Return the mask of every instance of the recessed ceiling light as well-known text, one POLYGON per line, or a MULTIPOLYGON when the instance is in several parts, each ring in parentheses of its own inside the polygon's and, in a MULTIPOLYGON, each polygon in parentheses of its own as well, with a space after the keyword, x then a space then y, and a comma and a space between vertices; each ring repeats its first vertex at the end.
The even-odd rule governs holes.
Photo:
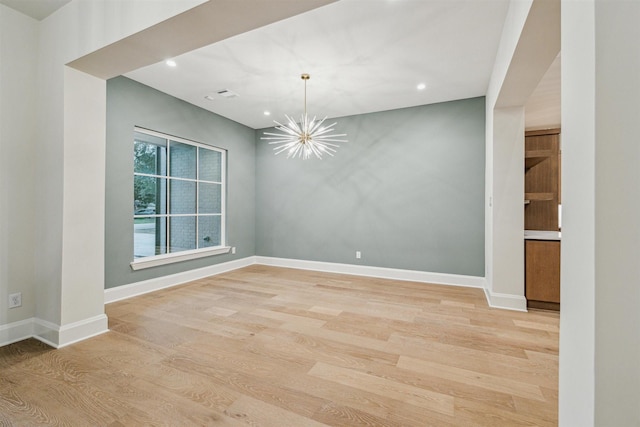
POLYGON ((177 64, 174 60, 170 59, 168 60, 166 60, 165 64, 170 67, 176 67, 177 65, 177 64))
POLYGON ((271 113, 268 111, 264 111, 264 115, 266 116, 270 116, 271 113))
POLYGON ((426 88, 426 84, 425 83, 421 83, 417 85, 417 89, 420 90, 424 90, 426 88))

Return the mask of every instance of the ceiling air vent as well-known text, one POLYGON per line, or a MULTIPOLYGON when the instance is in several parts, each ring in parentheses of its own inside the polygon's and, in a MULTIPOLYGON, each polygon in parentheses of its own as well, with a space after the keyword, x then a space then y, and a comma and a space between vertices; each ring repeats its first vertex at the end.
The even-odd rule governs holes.
POLYGON ((225 98, 231 98, 238 97, 238 94, 226 89, 216 92, 218 93, 217 94, 225 98))

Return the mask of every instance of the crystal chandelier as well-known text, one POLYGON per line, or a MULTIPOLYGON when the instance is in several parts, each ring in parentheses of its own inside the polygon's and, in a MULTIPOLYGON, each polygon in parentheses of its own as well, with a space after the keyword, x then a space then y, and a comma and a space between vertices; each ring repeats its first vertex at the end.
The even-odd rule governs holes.
POLYGON ((296 123, 291 117, 284 115, 289 122, 285 125, 275 121, 276 129, 282 133, 273 133, 265 132, 261 139, 270 141, 269 144, 275 145, 274 150, 276 155, 287 151, 287 158, 292 158, 299 157, 305 160, 315 155, 318 159, 322 159, 323 154, 333 155, 340 146, 335 143, 340 142, 347 142, 347 140, 339 139, 347 134, 331 134, 334 130, 335 122, 327 126, 322 126, 326 119, 316 120, 315 116, 310 121, 307 114, 306 97, 306 86, 307 82, 310 78, 310 74, 302 74, 301 79, 305 82, 304 113, 301 117, 300 123, 296 123))

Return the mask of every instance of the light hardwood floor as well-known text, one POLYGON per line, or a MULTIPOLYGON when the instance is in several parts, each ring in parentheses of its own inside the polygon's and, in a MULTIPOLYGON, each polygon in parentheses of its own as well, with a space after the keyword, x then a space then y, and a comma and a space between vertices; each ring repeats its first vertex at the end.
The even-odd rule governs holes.
POLYGON ((558 314, 538 311, 523 313, 488 308, 482 290, 387 280, 260 266, 254 266, 108 305, 110 332, 56 351, 32 339, 0 348, 0 425, 133 426, 137 425, 290 426, 505 426, 557 424, 558 314))

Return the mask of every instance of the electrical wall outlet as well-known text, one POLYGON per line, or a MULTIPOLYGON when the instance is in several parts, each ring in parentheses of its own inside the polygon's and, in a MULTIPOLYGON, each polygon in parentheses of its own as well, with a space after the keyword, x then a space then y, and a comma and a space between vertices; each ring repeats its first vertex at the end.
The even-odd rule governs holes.
POLYGON ((356 259, 361 259, 361 253, 360 251, 356 251, 356 259))
POLYGON ((231 253, 234 254, 236 254, 236 247, 232 247, 231 249, 231 253))
POLYGON ((15 293, 9 295, 9 308, 13 308, 20 307, 22 304, 22 298, 21 293, 15 293))

